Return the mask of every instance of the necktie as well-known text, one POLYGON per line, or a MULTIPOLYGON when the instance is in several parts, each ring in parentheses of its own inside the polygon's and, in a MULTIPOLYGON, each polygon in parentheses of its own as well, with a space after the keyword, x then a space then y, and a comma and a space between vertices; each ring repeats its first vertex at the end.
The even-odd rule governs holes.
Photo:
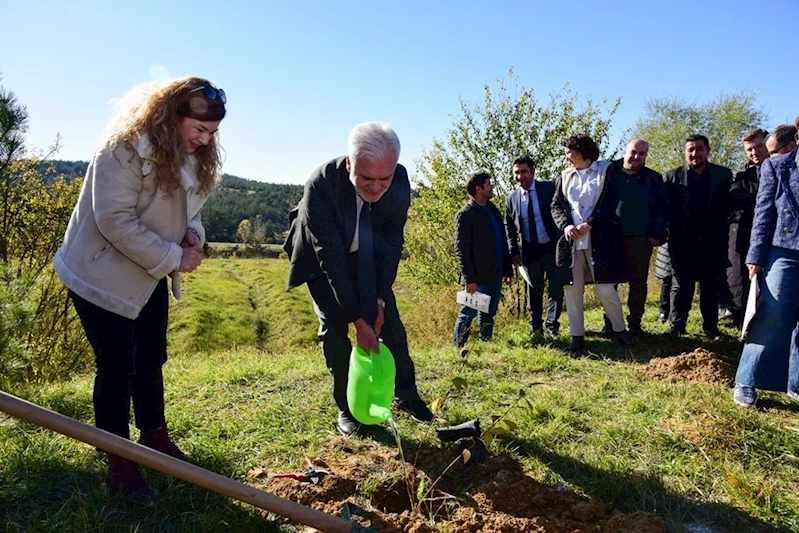
POLYGON ((533 202, 534 200, 532 196, 531 191, 528 191, 528 200, 527 204, 528 212, 528 218, 530 239, 530 243, 534 246, 539 244, 536 228, 535 218, 533 206, 533 202))
POLYGON ((374 256, 373 233, 371 209, 371 203, 363 202, 360 214, 359 224, 358 263, 358 272, 361 312, 362 316, 372 327, 377 317, 377 300, 374 256))

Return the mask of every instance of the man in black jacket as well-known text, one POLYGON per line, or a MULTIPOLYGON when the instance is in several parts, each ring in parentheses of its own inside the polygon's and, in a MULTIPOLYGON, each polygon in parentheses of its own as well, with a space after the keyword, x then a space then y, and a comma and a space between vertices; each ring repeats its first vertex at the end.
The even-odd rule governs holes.
POLYGON ((756 201, 761 164, 770 156, 765 141, 768 132, 762 129, 756 129, 746 133, 742 140, 748 162, 744 171, 737 173, 730 189, 729 208, 729 226, 727 255, 729 263, 726 269, 726 288, 722 289, 722 294, 730 299, 727 304, 729 314, 737 326, 741 325, 743 311, 749 293, 749 273, 745 261, 748 251, 756 201))
MULTIPOLYGON (((662 245, 666 238, 666 227, 668 219, 668 201, 662 176, 657 172, 645 166, 649 145, 644 139, 633 138, 626 146, 623 159, 615 161, 609 170, 615 175, 619 185, 619 202, 616 212, 621 223, 624 264, 624 278, 629 285, 627 327, 632 334, 642 333, 641 324, 647 296, 647 281, 653 247, 662 245)), ((612 335, 613 331, 609 318, 605 315, 605 326, 602 333, 607 336, 612 335)))
POLYGON ((305 185, 303 198, 289 216, 291 226, 284 248, 290 260, 287 290, 307 283, 319 321, 319 336, 327 365, 333 376, 333 395, 338 408, 337 429, 344 434, 353 434, 360 428, 347 405, 347 386, 351 343, 348 336, 350 322, 355 325, 358 346, 367 352, 379 350, 379 336, 394 356, 396 367, 395 395, 401 408, 409 411, 416 420, 429 421, 435 417, 420 398, 416 386, 414 365, 408 350, 406 331, 400 319, 392 287, 395 280, 404 242, 404 227, 410 202, 410 185, 405 167, 397 164, 401 146, 395 132, 385 124, 369 122, 356 125, 348 137, 348 155, 328 161, 315 171, 305 185))
POLYGON ((719 338, 718 323, 718 299, 719 273, 726 261, 725 254, 728 228, 727 221, 729 191, 732 180, 731 171, 727 168, 707 162, 710 149, 708 138, 702 135, 692 135, 684 141, 684 154, 686 165, 670 170, 664 178, 670 207, 669 232, 669 250, 673 273, 673 282, 671 296, 670 334, 684 334, 696 282, 700 283, 700 308, 703 319, 703 334, 714 339, 719 338))
POLYGON ((474 317, 478 313, 479 336, 480 340, 490 340, 493 334, 493 321, 501 295, 502 277, 508 283, 512 274, 512 269, 506 236, 502 217, 497 207, 490 201, 493 196, 493 188, 490 175, 483 173, 475 173, 467 180, 466 188, 472 199, 455 216, 455 251, 459 262, 461 282, 468 293, 480 292, 491 297, 488 313, 480 312, 463 304, 456 320, 453 334, 454 344, 460 348, 468 341, 470 325, 474 317))
POLYGON ((552 218, 550 205, 554 194, 554 182, 535 179, 535 166, 533 160, 527 156, 514 160, 512 168, 513 174, 519 187, 509 194, 506 201, 505 226, 512 263, 526 270, 527 308, 529 315, 531 336, 543 331, 544 335, 553 339, 558 336, 559 320, 563 305, 563 276, 559 275, 555 261, 555 245, 560 234, 552 218), (548 300, 545 326, 542 319, 543 311, 542 301, 544 289, 545 275, 548 283, 548 300))

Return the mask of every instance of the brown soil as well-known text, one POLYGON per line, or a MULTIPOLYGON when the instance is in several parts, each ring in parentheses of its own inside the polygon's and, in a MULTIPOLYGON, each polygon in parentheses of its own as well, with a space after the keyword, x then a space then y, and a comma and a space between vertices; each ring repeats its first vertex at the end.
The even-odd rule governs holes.
MULTIPOLYGON (((383 448, 371 441, 336 437, 327 443, 314 459, 317 465, 332 472, 317 485, 289 479, 268 479, 264 489, 282 497, 340 517, 345 503, 355 504, 363 510, 363 517, 353 517, 363 525, 381 533, 394 532, 425 533, 439 531, 453 532, 522 532, 561 533, 614 532, 666 533, 665 524, 661 518, 647 513, 624 514, 565 488, 544 485, 525 475, 520 464, 508 454, 488 458, 483 464, 464 464, 460 459, 438 482, 432 494, 427 492, 434 481, 458 454, 452 449, 435 449, 423 451, 416 455, 416 467, 406 464, 408 485, 403 481, 402 466, 396 450, 383 448), (420 505, 418 500, 419 493, 425 495, 420 505)), ((411 464, 415 457, 408 457, 411 464)))
POLYGON ((731 384, 734 377, 734 371, 728 363, 723 360, 716 354, 702 348, 698 348, 694 351, 670 357, 653 359, 644 368, 644 372, 651 377, 672 382, 682 382, 731 384))

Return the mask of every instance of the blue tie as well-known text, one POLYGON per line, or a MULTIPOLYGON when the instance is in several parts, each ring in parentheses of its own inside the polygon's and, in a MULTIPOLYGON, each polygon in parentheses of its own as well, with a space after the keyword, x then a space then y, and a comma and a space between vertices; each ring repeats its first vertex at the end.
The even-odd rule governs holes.
POLYGON ((360 296, 361 314, 370 326, 374 326, 377 316, 377 300, 374 255, 371 203, 364 202, 361 209, 359 223, 358 273, 360 296))

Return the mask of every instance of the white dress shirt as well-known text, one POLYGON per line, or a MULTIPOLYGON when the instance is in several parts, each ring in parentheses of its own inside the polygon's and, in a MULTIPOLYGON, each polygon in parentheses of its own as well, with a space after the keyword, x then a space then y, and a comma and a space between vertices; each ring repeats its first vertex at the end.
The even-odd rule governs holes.
MULTIPOLYGON (((566 195, 568 202, 571 207, 572 217, 573 224, 576 226, 588 220, 591 216, 598 196, 600 192, 599 187, 599 179, 598 164, 595 160, 587 169, 579 170, 575 169, 575 174, 572 179, 566 195)), ((575 241, 575 249, 580 250, 586 250, 591 248, 590 231, 575 241)))

